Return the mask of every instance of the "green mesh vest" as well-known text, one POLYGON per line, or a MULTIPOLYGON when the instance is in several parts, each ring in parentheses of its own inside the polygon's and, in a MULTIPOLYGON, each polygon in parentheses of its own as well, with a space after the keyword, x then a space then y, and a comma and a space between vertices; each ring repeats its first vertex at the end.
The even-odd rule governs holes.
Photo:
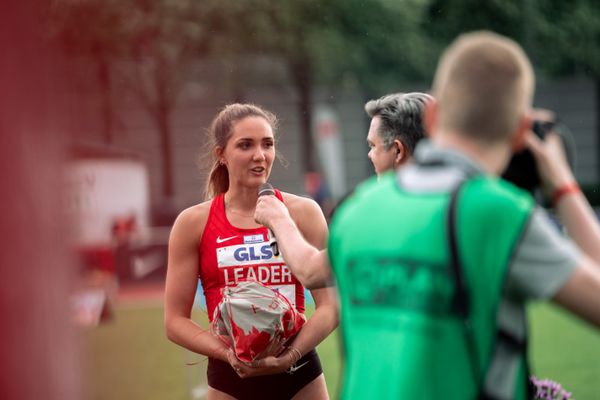
MULTIPOLYGON (((394 174, 388 174, 378 182, 374 179, 364 184, 338 209, 330 230, 329 254, 338 285, 341 303, 343 345, 345 354, 342 399, 474 399, 478 390, 473 376, 461 320, 450 308, 454 285, 449 264, 449 253, 446 229, 449 192, 412 193, 398 186, 394 174)), ((463 264, 463 275, 471 296, 471 317, 480 370, 484 375, 490 361, 496 330, 496 315, 512 253, 521 236, 533 206, 531 198, 508 184, 482 176, 473 178, 463 186, 459 196, 457 209, 458 247, 463 264)), ((524 398, 526 374, 521 370, 514 398, 524 398)))

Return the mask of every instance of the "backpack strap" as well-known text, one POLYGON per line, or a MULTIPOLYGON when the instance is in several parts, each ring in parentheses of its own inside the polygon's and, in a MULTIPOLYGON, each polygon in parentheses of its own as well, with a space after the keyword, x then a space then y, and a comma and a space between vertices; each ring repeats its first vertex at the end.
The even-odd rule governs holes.
POLYGON ((448 210, 447 236, 449 240, 450 259, 452 274, 455 286, 455 291, 452 300, 451 306, 453 310, 462 320, 462 325, 465 342, 469 355, 472 377, 477 386, 480 387, 481 383, 481 368, 470 317, 471 306, 470 299, 470 295, 464 278, 463 269, 458 249, 456 219, 458 197, 461 189, 469 179, 465 179, 460 181, 451 192, 448 210))
MULTIPOLYGON (((480 389, 479 399, 486 400, 513 399, 518 373, 522 356, 525 355, 524 360, 525 373, 528 378, 530 376, 529 365, 526 357, 528 344, 526 331, 523 338, 518 337, 513 333, 498 325, 496 332, 496 338, 490 361, 483 385, 480 389)), ((527 394, 527 398, 531 399, 535 398, 535 390, 529 378, 526 383, 527 394)))
MULTIPOLYGON (((463 333, 469 356, 473 380, 478 388, 477 400, 501 400, 513 398, 517 375, 516 371, 503 386, 512 392, 505 394, 500 394, 496 385, 494 377, 504 366, 498 355, 504 354, 516 361, 527 352, 526 334, 524 339, 519 338, 496 324, 496 339, 489 367, 484 375, 479 361, 479 357, 471 322, 471 303, 470 294, 464 276, 464 272, 457 244, 457 205, 460 191, 469 179, 464 179, 455 186, 450 195, 447 218, 447 235, 449 242, 450 260, 455 289, 451 305, 455 313, 462 319, 463 333)), ((532 386, 528 383, 528 398, 533 398, 532 386)), ((525 357, 525 365, 527 376, 529 376, 529 366, 525 357)))

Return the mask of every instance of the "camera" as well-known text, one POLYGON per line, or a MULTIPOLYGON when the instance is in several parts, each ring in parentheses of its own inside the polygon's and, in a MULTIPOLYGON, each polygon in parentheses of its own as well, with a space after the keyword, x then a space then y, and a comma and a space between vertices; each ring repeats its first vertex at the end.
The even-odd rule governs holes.
POLYGON ((543 140, 545 138, 546 134, 550 132, 554 129, 556 125, 556 121, 546 121, 534 120, 532 123, 531 129, 539 138, 543 140))
MULTIPOLYGON (((514 154, 507 167, 503 173, 502 178, 529 192, 535 197, 539 191, 541 182, 534 158, 529 149, 526 149, 514 154)), ((531 125, 531 129, 542 141, 548 133, 552 131, 559 135, 569 165, 573 170, 575 159, 575 148, 573 136, 570 130, 564 123, 559 120, 546 121, 534 120, 531 125)))

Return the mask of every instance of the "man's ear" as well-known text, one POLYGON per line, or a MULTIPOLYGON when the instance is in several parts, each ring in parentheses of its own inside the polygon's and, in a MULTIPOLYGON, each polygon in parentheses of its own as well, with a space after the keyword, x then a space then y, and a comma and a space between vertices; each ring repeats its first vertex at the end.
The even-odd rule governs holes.
POLYGON ((532 121, 531 114, 527 113, 520 118, 517 128, 512 137, 511 145, 513 152, 519 152, 524 148, 525 144, 525 138, 528 133, 531 129, 532 121))
POLYGON ((423 121, 425 129, 425 134, 429 137, 433 137, 435 130, 437 122, 438 105, 436 99, 432 98, 425 103, 425 107, 423 113, 423 121))
POLYGON ((392 144, 392 146, 395 150, 396 154, 394 160, 395 167, 403 163, 408 159, 406 151, 406 147, 404 145, 399 139, 395 139, 392 144))

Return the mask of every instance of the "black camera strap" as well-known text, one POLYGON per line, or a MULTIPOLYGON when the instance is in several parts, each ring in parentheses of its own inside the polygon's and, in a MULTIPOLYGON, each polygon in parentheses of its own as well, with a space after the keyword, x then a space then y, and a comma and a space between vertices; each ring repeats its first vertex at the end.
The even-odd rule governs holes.
POLYGON ((456 220, 458 196, 461 189, 469 180, 461 180, 454 188, 451 192, 447 216, 448 220, 447 227, 447 235, 449 242, 450 257, 452 273, 455 286, 455 290, 451 304, 452 309, 462 320, 462 325, 465 341, 469 355, 471 370, 473 379, 478 388, 481 384, 481 370, 477 348, 470 318, 471 310, 470 295, 463 274, 463 270, 457 244, 457 235, 456 220))
MULTIPOLYGON (((447 234, 449 246, 451 267, 455 290, 451 305, 453 310, 462 320, 462 325, 465 342, 468 351, 472 376, 478 390, 477 400, 500 400, 501 398, 494 394, 494 390, 487 386, 495 384, 486 376, 491 372, 491 368, 486 368, 486 374, 483 373, 479 360, 479 354, 471 321, 471 297, 464 275, 464 271, 459 253, 457 237, 457 207, 459 195, 461 190, 469 180, 464 178, 451 190, 447 216, 447 234)), ((511 333, 496 325, 495 345, 490 366, 493 366, 496 361, 496 354, 501 347, 514 356, 519 356, 527 353, 527 341, 516 337, 511 333)), ((528 385, 528 398, 533 398, 532 387, 528 385)), ((529 366, 525 358, 525 367, 529 377, 529 366)), ((512 380, 512 389, 516 379, 516 374, 512 380)))

